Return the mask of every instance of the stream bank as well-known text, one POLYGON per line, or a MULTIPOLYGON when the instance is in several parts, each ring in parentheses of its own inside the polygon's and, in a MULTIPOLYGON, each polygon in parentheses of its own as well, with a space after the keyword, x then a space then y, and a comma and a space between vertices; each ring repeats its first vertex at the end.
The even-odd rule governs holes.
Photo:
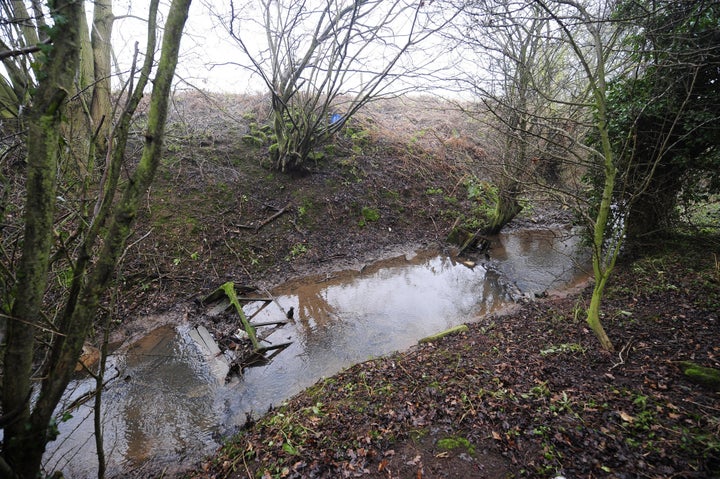
MULTIPOLYGON (((186 468, 218 446, 217 440, 318 381, 364 360, 406 350, 423 338, 559 288, 585 281, 587 257, 577 234, 570 229, 533 229, 505 233, 491 240, 492 259, 478 258, 480 262, 449 256, 436 250, 405 250, 403 254, 353 270, 335 271, 290 281, 262 294, 259 300, 240 299, 245 315, 254 325, 262 346, 270 348, 266 358, 257 357, 255 366, 236 368, 240 343, 249 343, 238 330, 242 326, 236 310, 220 295, 189 308, 182 315, 167 313, 163 322, 142 320, 153 329, 110 355, 108 375, 117 378, 107 383, 103 412, 108 472, 111 477, 132 470, 147 472, 169 468, 186 468), (276 344, 287 345, 281 350, 271 349, 276 344)), ((73 417, 60 424, 61 442, 53 443, 46 459, 53 468, 62 469, 72 477, 90 477, 96 465, 93 450, 77 446, 93 434, 92 409, 88 404, 72 410, 73 417)), ((68 404, 94 386, 92 379, 72 383, 68 404)), ((245 296, 258 298, 257 292, 245 292, 245 296)))
POLYGON ((319 382, 253 423, 188 476, 195 478, 317 478, 360 477, 366 478, 519 477, 617 478, 650 477, 720 478, 720 395, 687 379, 678 364, 686 360, 718 368, 720 353, 720 271, 717 265, 720 248, 719 237, 694 237, 648 245, 644 255, 620 264, 603 304, 605 325, 618 350, 613 354, 602 352, 581 316, 591 290, 534 301, 502 317, 488 317, 468 325, 470 330, 381 359, 365 362, 319 382))

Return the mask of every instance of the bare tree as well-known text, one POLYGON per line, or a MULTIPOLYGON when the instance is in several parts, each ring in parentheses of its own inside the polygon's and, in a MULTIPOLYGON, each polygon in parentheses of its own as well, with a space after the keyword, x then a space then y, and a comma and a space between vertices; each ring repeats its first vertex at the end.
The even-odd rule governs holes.
POLYGON ((641 231, 656 220, 629 215, 630 211, 647 211, 648 203, 663 198, 673 202, 683 182, 679 179, 688 165, 706 173, 709 165, 717 164, 716 110, 707 106, 716 103, 717 49, 717 2, 638 2, 603 2, 592 0, 535 0, 531 2, 483 0, 473 4, 485 16, 477 43, 501 68, 492 70, 490 78, 478 83, 484 103, 499 121, 505 138, 504 185, 511 185, 510 194, 518 194, 517 185, 526 186, 539 176, 527 158, 533 156, 542 162, 549 156, 562 160, 563 168, 579 166, 592 181, 584 183, 584 189, 564 189, 552 184, 542 185, 572 204, 589 229, 595 283, 586 319, 605 350, 614 348, 599 319, 603 294, 631 226, 641 231), (486 87, 499 78, 503 86, 498 90, 486 87), (675 74, 657 75, 659 71, 675 74), (664 187, 665 196, 657 192, 664 187))
POLYGON ((2 299, 3 316, 8 321, 2 373, 2 426, 4 430, 0 462, 0 472, 3 477, 31 478, 39 476, 45 445, 57 435, 55 410, 69 382, 86 338, 91 330, 103 294, 111 282, 112 274, 121 255, 141 198, 149 186, 160 160, 168 100, 178 56, 179 44, 191 0, 173 0, 167 17, 161 57, 157 65, 144 139, 145 143, 141 159, 117 199, 116 190, 129 130, 130 119, 142 96, 154 63, 156 16, 159 0, 152 1, 145 62, 133 94, 129 98, 115 130, 116 143, 96 207, 89 216, 83 217, 84 209, 76 211, 75 231, 70 235, 57 221, 58 214, 57 201, 58 185, 66 179, 58 175, 58 163, 62 151, 60 139, 69 94, 73 89, 79 66, 83 8, 79 1, 57 0, 52 3, 49 41, 53 47, 45 53, 43 68, 32 97, 32 108, 28 116, 27 163, 24 215, 24 231, 17 243, 22 245, 22 254, 15 266, 13 257, 3 256, 3 284, 12 284, 12 293, 2 299), (70 271, 70 283, 61 308, 54 308, 44 301, 49 285, 49 273, 52 264, 61 264, 70 271))
POLYGON ((491 172, 497 189, 497 197, 492 215, 482 230, 487 234, 495 234, 521 211, 520 197, 534 189, 559 186, 560 176, 558 164, 574 153, 572 149, 564 148, 587 130, 578 125, 579 108, 571 102, 579 85, 566 73, 574 67, 569 60, 571 54, 564 42, 551 41, 552 27, 550 19, 538 5, 516 2, 485 0, 472 3, 452 37, 461 39, 462 47, 472 52, 466 62, 478 66, 455 78, 475 93, 480 101, 479 108, 463 107, 468 112, 498 132, 495 151, 495 161, 489 160, 487 167, 491 172))
POLYGON ((537 165, 550 159, 600 177, 600 191, 561 188, 555 184, 543 184, 545 188, 575 205, 576 210, 585 220, 591 234, 592 262, 595 281, 593 294, 587 312, 587 321, 604 349, 612 350, 613 346, 600 321, 601 298, 620 251, 625 227, 615 194, 619 160, 610 137, 607 86, 609 79, 630 70, 629 58, 618 49, 618 40, 625 28, 625 22, 611 20, 612 2, 573 0, 536 0, 529 2, 488 0, 474 3, 484 12, 493 14, 486 17, 487 32, 481 32, 480 46, 502 66, 488 82, 478 82, 484 102, 499 121, 506 138, 505 150, 509 160, 503 161, 506 190, 509 184, 509 196, 517 195, 528 183, 539 184, 537 165), (499 93, 486 86, 499 78, 504 83, 499 93))
POLYGON ((421 52, 420 48, 441 28, 454 18, 459 10, 440 9, 431 2, 403 0, 321 0, 297 2, 282 0, 257 0, 239 6, 233 1, 226 27, 250 62, 249 68, 262 79, 269 91, 272 104, 272 125, 275 138, 270 151, 274 167, 282 171, 301 170, 311 151, 336 132, 365 104, 380 97, 396 94, 411 87, 400 82, 428 70, 442 52, 437 46, 430 52, 421 52), (422 53, 411 58, 413 53, 422 53))

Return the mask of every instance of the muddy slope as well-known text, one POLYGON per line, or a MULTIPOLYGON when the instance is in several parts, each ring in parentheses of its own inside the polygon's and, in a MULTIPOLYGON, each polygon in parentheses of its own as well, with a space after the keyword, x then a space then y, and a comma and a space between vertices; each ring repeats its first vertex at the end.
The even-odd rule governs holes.
POLYGON ((484 175, 484 151, 463 130, 477 134, 478 128, 442 104, 422 103, 422 107, 398 101, 371 110, 319 152, 317 160, 309 163, 306 174, 290 176, 271 171, 267 159, 267 144, 248 140, 268 118, 262 98, 220 97, 209 98, 190 93, 173 101, 174 116, 170 123, 165 160, 148 195, 120 272, 125 299, 120 305, 122 317, 142 315, 209 292, 227 280, 260 287, 276 285, 292 277, 323 270, 345 268, 383 257, 396 247, 411 244, 443 244, 452 224, 459 218, 468 221, 479 202, 468 197, 467 180, 484 175))

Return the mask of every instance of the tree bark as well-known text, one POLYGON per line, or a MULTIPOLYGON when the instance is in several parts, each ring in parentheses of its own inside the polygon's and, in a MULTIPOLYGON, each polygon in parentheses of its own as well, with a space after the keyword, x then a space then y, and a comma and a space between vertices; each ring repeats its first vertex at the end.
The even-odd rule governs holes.
POLYGON ((57 0, 56 7, 67 20, 67 25, 56 31, 52 49, 43 68, 44 74, 39 81, 32 111, 30 116, 27 143, 28 152, 27 159, 28 166, 23 251, 18 270, 12 317, 8 323, 4 366, 12 365, 12 375, 6 371, 3 376, 2 403, 4 411, 22 410, 18 419, 5 427, 2 456, 18 477, 36 477, 47 439, 49 420, 36 429, 31 426, 29 397, 36 329, 33 325, 40 321, 42 302, 47 283, 47 275, 53 238, 53 226, 57 180, 57 166, 60 147, 59 131, 63 107, 68 94, 72 90, 79 59, 79 27, 82 10, 80 2, 70 0, 57 0))
MULTIPOLYGON (((2 393, 3 411, 14 411, 19 407, 19 419, 5 427, 0 462, 0 472, 13 471, 10 477, 33 478, 38 476, 45 447, 51 437, 53 413, 66 388, 81 352, 83 343, 92 326, 102 294, 110 284, 118 259, 121 255, 141 198, 149 186, 160 161, 169 95, 178 56, 180 40, 191 0, 173 0, 166 22, 163 46, 151 99, 142 157, 112 215, 112 220, 103 238, 102 248, 86 278, 84 272, 90 258, 87 243, 74 271, 75 276, 66 306, 57 324, 60 334, 54 335, 38 398, 31 411, 28 402, 35 330, 32 324, 37 321, 41 313, 42 299, 46 284, 52 237, 61 105, 72 88, 78 65, 79 30, 81 10, 78 0, 58 0, 56 5, 68 22, 57 32, 46 75, 42 78, 36 98, 37 113, 33 118, 28 138, 28 196, 26 208, 26 228, 23 255, 20 264, 13 316, 9 323, 4 364, 13 366, 13 374, 5 374, 2 393)), ((97 219, 110 212, 112 195, 106 195, 97 219)), ((146 59, 147 73, 153 61, 146 59)))
POLYGON ((628 243, 632 245, 640 244, 649 237, 666 234, 672 226, 678 195, 682 188, 682 170, 676 167, 659 165, 645 190, 638 194, 630 206, 628 217, 626 221, 628 226, 627 235, 628 243))
POLYGON ((101 155, 107 151, 112 122, 111 81, 111 54, 112 50, 111 37, 114 20, 112 9, 112 0, 95 0, 94 4, 93 25, 91 39, 93 58, 95 82, 91 104, 91 115, 97 135, 95 139, 97 150, 101 155))
POLYGON ((499 188, 496 206, 489 225, 485 234, 491 235, 498 234, 506 224, 513 220, 523 209, 518 200, 520 192, 520 185, 512 179, 505 180, 513 184, 509 187, 505 187, 501 184, 499 188))
MULTIPOLYGON (((46 411, 58 403, 70 379, 73 368, 80 354, 83 341, 92 326, 102 294, 109 285, 118 260, 122 253, 141 199, 149 186, 160 163, 169 97, 178 56, 180 40, 191 0, 174 0, 167 18, 161 55, 151 97, 144 148, 139 165, 131 177, 117 206, 93 270, 83 287, 76 307, 71 311, 66 311, 64 323, 65 335, 57 338, 52 347, 49 367, 36 407, 37 411, 46 411)), ((37 422, 42 423, 40 416, 37 422)))
POLYGON ((602 348, 607 351, 614 351, 613 345, 604 329, 599 315, 601 302, 606 284, 613 269, 620 250, 621 236, 612 230, 612 226, 608 224, 610 216, 617 172, 607 126, 607 119, 604 74, 598 78, 600 85, 595 93, 595 98, 597 110, 597 122, 596 126, 601 142, 601 148, 604 171, 604 188, 593 228, 592 261, 595 283, 586 320, 600 342, 602 348))

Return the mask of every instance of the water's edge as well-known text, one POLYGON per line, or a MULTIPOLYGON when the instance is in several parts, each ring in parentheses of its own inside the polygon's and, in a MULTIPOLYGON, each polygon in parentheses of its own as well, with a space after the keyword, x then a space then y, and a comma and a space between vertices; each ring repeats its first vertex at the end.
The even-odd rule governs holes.
MULTIPOLYGON (((409 251, 398 257, 372 264, 357 271, 344 271, 290 281, 272 291, 275 300, 254 319, 254 323, 282 318, 291 307, 295 310, 294 320, 266 338, 273 343, 292 341, 291 345, 266 366, 247 369, 242 377, 235 377, 226 383, 208 361, 208 353, 200 348, 194 322, 181 308, 168 314, 147 318, 151 332, 135 331, 129 346, 118 349, 110 359, 108 375, 119 375, 104 394, 104 432, 110 477, 141 471, 178 470, 213 452, 222 437, 244 423, 248 414, 259 415, 318 381, 358 362, 412 347, 421 338, 513 305, 518 297, 573 286, 587 277, 581 265, 587 260, 577 238, 565 230, 522 230, 499 236, 492 249, 492 259, 473 264, 433 251, 409 251)), ((69 420, 61 425, 61 439, 51 444, 45 459, 48 470, 60 469, 73 478, 96 476, 91 406, 80 406, 69 420)), ((77 381, 68 401, 93 388, 92 381, 77 381)))

